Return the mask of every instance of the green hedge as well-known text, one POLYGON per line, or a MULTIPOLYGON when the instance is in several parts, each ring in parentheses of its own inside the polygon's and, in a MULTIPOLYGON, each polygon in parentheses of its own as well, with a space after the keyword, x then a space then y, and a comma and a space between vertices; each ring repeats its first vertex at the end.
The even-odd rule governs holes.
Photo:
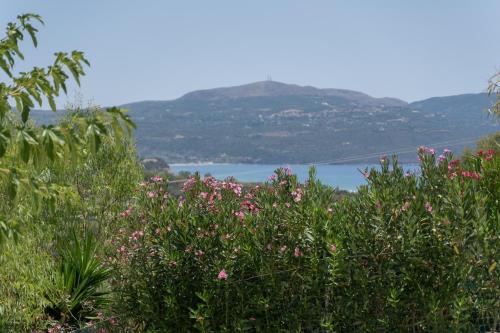
POLYGON ((266 185, 245 191, 230 179, 226 181, 195 177, 186 183, 182 198, 170 196, 162 179, 158 177, 142 184, 132 205, 124 208, 122 216, 124 226, 113 240, 116 250, 112 263, 115 269, 112 285, 116 293, 115 313, 119 315, 122 326, 147 331, 200 331, 204 332, 235 331, 306 331, 373 332, 401 331, 420 332, 474 331, 492 329, 499 319, 500 307, 498 256, 500 212, 500 158, 492 153, 473 156, 462 162, 455 160, 449 151, 437 157, 434 150, 422 147, 419 152, 422 167, 414 173, 405 172, 395 159, 382 158, 380 169, 364 170, 369 184, 361 187, 358 194, 336 202, 335 191, 316 182, 313 168, 308 182, 300 185, 288 169, 279 169, 266 185))

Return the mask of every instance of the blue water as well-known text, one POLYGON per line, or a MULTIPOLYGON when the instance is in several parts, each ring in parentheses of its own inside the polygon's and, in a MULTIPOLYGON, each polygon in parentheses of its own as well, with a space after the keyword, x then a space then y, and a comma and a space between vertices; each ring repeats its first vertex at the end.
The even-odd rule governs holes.
MULTIPOLYGON (((187 171, 193 173, 197 171, 203 176, 208 173, 218 179, 223 179, 232 176, 242 182, 262 182, 267 180, 269 176, 273 174, 274 170, 282 166, 291 168, 292 172, 297 175, 301 182, 307 180, 308 176, 309 165, 273 165, 251 164, 200 164, 196 165, 182 164, 171 164, 170 168, 172 172, 187 171)), ((317 177, 323 184, 333 186, 345 190, 352 191, 356 191, 357 187, 366 183, 365 179, 360 171, 366 168, 379 167, 378 165, 356 164, 343 164, 341 165, 322 165, 316 166, 317 177)), ((417 165, 411 164, 403 166, 407 170, 416 170, 417 165)))

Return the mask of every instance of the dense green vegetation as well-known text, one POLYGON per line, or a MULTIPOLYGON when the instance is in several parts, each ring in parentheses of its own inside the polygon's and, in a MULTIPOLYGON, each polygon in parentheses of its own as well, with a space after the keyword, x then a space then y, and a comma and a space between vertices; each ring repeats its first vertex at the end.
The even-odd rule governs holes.
MULTIPOLYGON (((481 150, 456 159, 450 151, 419 148, 420 171, 406 174, 395 158, 381 157, 379 169, 364 170, 367 182, 355 195, 343 196, 316 180, 313 168, 308 181, 302 185, 289 169, 278 169, 265 184, 243 186, 234 179, 220 180, 194 175, 178 189, 169 179, 145 173, 138 160, 133 139, 127 132, 134 126, 122 110, 93 107, 69 109, 57 125, 36 127, 28 118, 34 101, 43 95, 49 100, 58 94, 65 71, 81 76, 83 55, 77 51, 72 57, 56 56, 56 65, 46 70, 35 69, 21 78, 10 75, 12 83, 0 83, 1 118, 0 197, 0 332, 70 332, 79 328, 94 328, 100 332, 223 332, 246 331, 269 332, 283 331, 360 332, 486 332, 500 329, 499 247, 500 207, 500 157, 495 137, 480 142, 481 150), (20 96, 17 108, 9 107, 20 96)), ((12 74, 12 57, 19 54, 17 43, 26 34, 37 34, 30 22, 40 18, 29 14, 10 26, 8 37, 0 42, 0 63, 7 74, 12 74)))

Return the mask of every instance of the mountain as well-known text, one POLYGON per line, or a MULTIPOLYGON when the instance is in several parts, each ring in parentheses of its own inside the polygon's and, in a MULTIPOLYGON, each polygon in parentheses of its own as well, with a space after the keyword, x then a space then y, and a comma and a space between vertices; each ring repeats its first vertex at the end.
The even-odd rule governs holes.
POLYGON ((372 161, 383 152, 398 152, 401 160, 414 162, 416 148, 420 145, 440 145, 460 151, 466 144, 473 145, 473 139, 499 130, 498 123, 483 111, 493 103, 494 97, 483 93, 431 98, 409 104, 396 98, 375 98, 361 92, 339 89, 322 89, 270 81, 263 81, 240 86, 194 91, 174 100, 166 101, 145 101, 125 104, 138 126, 136 133, 137 146, 141 156, 159 156, 169 163, 192 162, 272 163, 305 163, 329 161, 342 162, 363 162, 372 161))
POLYGON ((341 89, 321 89, 310 86, 301 86, 293 84, 289 84, 273 81, 262 81, 239 86, 210 89, 191 92, 181 97, 180 100, 216 101, 254 97, 279 97, 302 96, 313 98, 314 97, 335 97, 343 100, 350 101, 367 105, 377 105, 384 104, 388 106, 405 106, 407 103, 401 100, 392 98, 374 98, 366 94, 356 91, 341 89))

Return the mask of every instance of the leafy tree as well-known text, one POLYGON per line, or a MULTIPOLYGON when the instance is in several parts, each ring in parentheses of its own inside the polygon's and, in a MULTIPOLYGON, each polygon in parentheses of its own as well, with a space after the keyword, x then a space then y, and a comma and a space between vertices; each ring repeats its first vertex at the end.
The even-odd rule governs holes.
POLYGON ((135 126, 123 109, 110 108, 102 112, 91 113, 77 112, 72 116, 72 121, 58 125, 36 126, 30 120, 30 114, 35 106, 41 107, 46 101, 53 111, 57 109, 55 99, 62 93, 67 94, 67 82, 72 78, 79 86, 81 77, 85 75, 84 67, 90 65, 82 51, 62 52, 55 53, 55 59, 51 66, 43 67, 36 67, 26 72, 16 72, 16 63, 20 60, 24 60, 24 56, 20 49, 20 44, 28 35, 35 48, 38 44, 37 39, 38 30, 35 25, 44 23, 39 15, 29 13, 18 16, 16 21, 8 23, 4 39, 0 39, 0 68, 7 78, 6 82, 0 82, 0 180, 4 180, 5 188, 0 197, 4 201, 3 208, 0 212, 0 244, 3 238, 16 234, 19 216, 15 214, 16 202, 22 189, 31 194, 34 205, 46 200, 53 203, 64 191, 64 186, 54 184, 40 176, 40 169, 57 160, 76 162, 98 151, 104 137, 120 138, 124 133, 130 134, 131 129, 135 126))
POLYGON ((495 105, 490 109, 492 113, 493 113, 500 117, 500 72, 498 72, 490 78, 489 82, 488 91, 489 94, 496 94, 497 99, 495 105))

